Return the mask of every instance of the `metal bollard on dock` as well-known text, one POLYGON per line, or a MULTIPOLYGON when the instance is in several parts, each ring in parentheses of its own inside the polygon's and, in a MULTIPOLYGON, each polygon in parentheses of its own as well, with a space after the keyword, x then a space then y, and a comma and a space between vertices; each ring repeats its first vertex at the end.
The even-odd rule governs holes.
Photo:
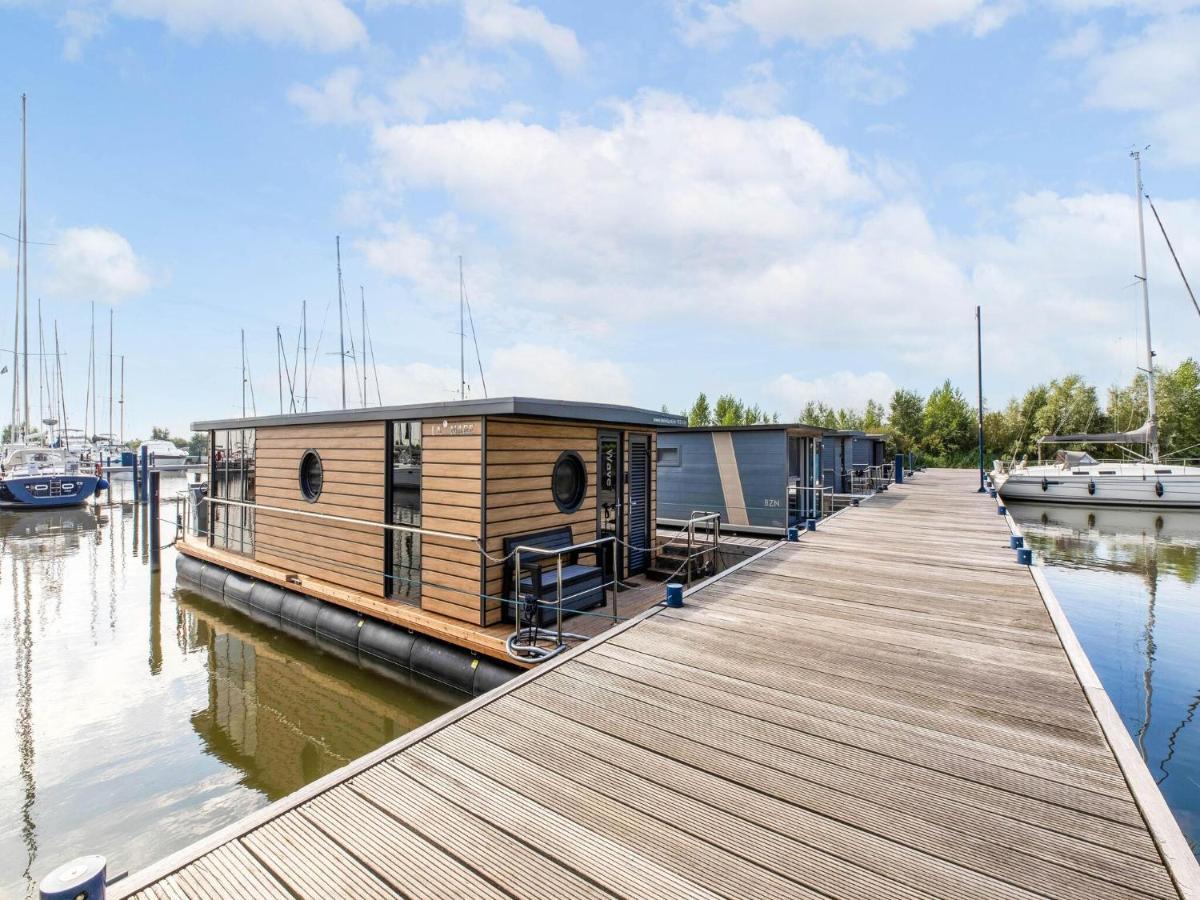
POLYGON ((814 518, 807 518, 805 525, 805 530, 811 532, 816 532, 818 525, 818 520, 814 518))
POLYGON ((1004 517, 1007 513, 1007 508, 1003 505, 997 505, 997 514, 1004 517))
POLYGON ((787 540, 790 542, 796 542, 799 538, 799 528, 796 526, 790 526, 787 530, 787 540))
POLYGON ((669 583, 666 587, 666 605, 670 608, 683 608, 683 585, 678 583, 669 583))
POLYGON ((905 475, 904 458, 903 454, 898 454, 895 456, 894 469, 894 480, 896 484, 903 484, 905 475))
POLYGON ((1024 545, 1023 536, 1019 535, 1010 535, 1010 548, 1014 550, 1021 549, 1024 545))
POLYGON ((90 855, 77 858, 58 867, 43 878, 39 884, 39 900, 104 900, 106 893, 106 858, 99 855, 90 855))
POLYGON ((1016 560, 1019 565, 1030 566, 1033 564, 1032 557, 1032 550, 1028 548, 1021 548, 1016 550, 1016 560))

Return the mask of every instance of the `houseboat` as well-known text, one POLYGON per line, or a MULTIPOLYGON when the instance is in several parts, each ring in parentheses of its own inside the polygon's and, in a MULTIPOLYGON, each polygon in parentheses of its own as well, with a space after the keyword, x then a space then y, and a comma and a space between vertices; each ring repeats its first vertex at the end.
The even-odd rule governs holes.
POLYGON ((562 631, 558 610, 574 615, 571 631, 597 633, 632 608, 620 586, 634 588, 654 560, 658 429, 687 424, 680 416, 632 407, 530 398, 504 398, 197 422, 191 427, 211 437, 207 528, 190 530, 179 543, 181 575, 226 602, 290 630, 312 630, 468 690, 481 691, 512 670, 563 649, 561 639, 547 652, 541 630, 562 631), (393 632, 377 635, 379 622, 394 626, 393 632))
POLYGON ((739 426, 715 426, 660 431, 658 439, 659 525, 677 527, 702 513, 719 513, 722 527, 733 531, 784 536, 788 527, 822 515, 828 511, 827 491, 822 488, 822 443, 826 430, 800 423, 739 426))
POLYGON ((862 496, 870 493, 891 481, 891 465, 887 455, 887 435, 854 430, 840 430, 825 433, 823 438, 822 475, 823 484, 837 495, 862 496))

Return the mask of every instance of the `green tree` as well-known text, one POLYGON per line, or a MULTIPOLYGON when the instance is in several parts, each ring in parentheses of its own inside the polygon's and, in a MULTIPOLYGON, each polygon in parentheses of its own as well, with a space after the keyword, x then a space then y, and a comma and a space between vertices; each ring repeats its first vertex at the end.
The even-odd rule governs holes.
POLYGON ((879 432, 884 429, 886 414, 883 405, 872 399, 867 403, 863 416, 863 430, 870 432, 879 432))
POLYGON ((924 434, 924 399, 915 392, 903 389, 896 389, 891 399, 888 426, 893 441, 900 452, 904 453, 913 452, 920 447, 924 434))
POLYGON ((209 434, 206 432, 193 432, 191 438, 187 443, 188 455, 196 457, 204 457, 208 455, 209 449, 209 434))
POLYGON ((1033 420, 1036 432, 1032 439, 1049 434, 1069 434, 1101 431, 1107 427, 1107 418, 1101 409, 1095 387, 1089 385, 1080 375, 1072 374, 1051 381, 1045 390, 1044 401, 1033 420))
POLYGON ((809 400, 805 405, 799 417, 801 422, 823 428, 836 428, 836 417, 832 408, 822 402, 809 400))
POLYGON ((930 394, 925 404, 922 423, 923 437, 921 449, 928 454, 949 462, 970 449, 976 438, 975 417, 971 408, 963 394, 947 380, 930 394))
POLYGON ((692 427, 700 427, 714 424, 710 407, 709 402, 705 393, 701 391, 688 414, 689 425, 692 427))
POLYGON ((156 426, 152 426, 151 440, 171 440, 169 429, 164 427, 156 426))
POLYGON ((719 396, 713 411, 714 424, 729 426, 743 425, 745 412, 743 403, 731 394, 724 394, 719 396))

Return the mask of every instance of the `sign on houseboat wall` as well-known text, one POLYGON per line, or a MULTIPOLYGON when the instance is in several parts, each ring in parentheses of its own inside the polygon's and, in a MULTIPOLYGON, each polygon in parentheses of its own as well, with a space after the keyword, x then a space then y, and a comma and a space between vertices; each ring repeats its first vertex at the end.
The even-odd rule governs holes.
POLYGON ((469 421, 455 421, 443 420, 442 422, 433 424, 431 431, 433 435, 472 435, 477 433, 478 422, 473 420, 469 421))

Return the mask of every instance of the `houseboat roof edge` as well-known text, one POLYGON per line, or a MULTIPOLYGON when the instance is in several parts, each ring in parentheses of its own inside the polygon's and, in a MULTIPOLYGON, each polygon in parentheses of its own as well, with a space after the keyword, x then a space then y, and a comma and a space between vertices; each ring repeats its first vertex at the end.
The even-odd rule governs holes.
POLYGON ((822 436, 834 433, 827 429, 804 423, 761 423, 750 425, 713 425, 678 427, 670 426, 661 428, 662 433, 679 433, 723 431, 742 432, 783 430, 804 432, 807 436, 822 436))
POLYGON ((242 428, 261 428, 278 426, 382 421, 396 419, 418 419, 466 416, 522 416, 652 426, 658 428, 675 428, 686 425, 686 419, 673 414, 622 405, 521 397, 496 398, 330 410, 317 412, 194 421, 190 427, 195 431, 242 428))

